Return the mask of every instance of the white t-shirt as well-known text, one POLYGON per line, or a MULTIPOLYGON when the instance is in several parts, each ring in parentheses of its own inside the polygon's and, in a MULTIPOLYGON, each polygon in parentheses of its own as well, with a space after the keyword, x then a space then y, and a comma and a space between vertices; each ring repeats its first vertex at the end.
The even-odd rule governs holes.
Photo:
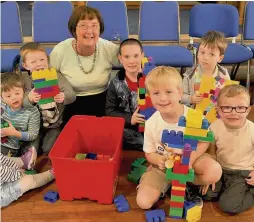
MULTIPOLYGON (((50 55, 50 65, 55 68, 62 73, 64 77, 68 80, 73 89, 76 93, 77 96, 82 96, 98 94, 103 92, 107 89, 110 78, 110 74, 112 69, 112 65, 120 65, 117 56, 119 47, 115 44, 105 39, 99 38, 97 44, 97 53, 95 67, 93 71, 88 74, 84 74, 80 67, 77 57, 76 53, 72 46, 72 42, 75 38, 71 38, 63 41, 56 45, 50 55)), ((88 72, 91 68, 93 63, 94 54, 86 57, 79 55, 80 60, 84 69, 88 72)))
MULTIPOLYGON (((146 122, 145 124, 144 141, 143 151, 147 153, 154 153, 156 152, 162 155, 168 156, 168 152, 165 150, 161 144, 162 134, 163 130, 167 129, 168 131, 175 130, 176 132, 180 131, 184 132, 185 127, 178 126, 178 122, 176 123, 168 123, 163 120, 159 111, 156 111, 146 122)), ((183 114, 186 118, 187 113, 190 108, 184 105, 184 112, 183 114)))
POLYGON ((217 148, 216 151, 217 160, 223 168, 229 169, 244 170, 254 170, 254 123, 248 120, 247 119, 245 124, 242 128, 238 129, 228 129, 220 118, 211 124, 210 129, 214 133, 215 139, 215 143, 217 148))

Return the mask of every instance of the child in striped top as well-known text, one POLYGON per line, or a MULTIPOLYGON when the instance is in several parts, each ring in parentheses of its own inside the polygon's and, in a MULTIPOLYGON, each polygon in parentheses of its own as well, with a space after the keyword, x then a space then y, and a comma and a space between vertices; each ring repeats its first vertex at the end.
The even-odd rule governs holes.
POLYGON ((48 183, 54 179, 54 172, 52 169, 48 171, 41 173, 32 175, 28 175, 24 174, 24 169, 31 169, 34 165, 37 155, 36 151, 34 147, 31 147, 21 158, 17 157, 7 157, 0 153, 0 170, 1 204, 0 208, 7 206, 11 203, 16 200, 26 192, 29 190, 42 186, 48 183))
POLYGON ((13 73, 2 73, 1 76, 1 111, 2 109, 1 118, 7 121, 9 126, 1 129, 1 137, 6 137, 7 141, 1 144, 1 154, 5 155, 9 154, 9 156, 21 156, 21 147, 25 150, 33 145, 30 144, 37 138, 39 132, 40 126, 40 113, 36 107, 32 107, 26 108, 22 105, 24 97, 24 82, 22 78, 19 74, 13 73))

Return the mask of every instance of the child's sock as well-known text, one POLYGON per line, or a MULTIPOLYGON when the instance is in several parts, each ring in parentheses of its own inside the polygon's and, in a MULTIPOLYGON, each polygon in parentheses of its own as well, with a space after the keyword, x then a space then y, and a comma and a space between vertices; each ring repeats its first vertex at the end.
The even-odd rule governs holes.
POLYGON ((37 158, 37 154, 36 150, 34 146, 32 146, 32 147, 28 149, 28 150, 21 158, 24 164, 24 169, 30 170, 34 168, 35 162, 37 158))
POLYGON ((40 187, 48 183, 54 179, 54 175, 49 171, 47 171, 42 173, 31 175, 26 175, 19 180, 20 188, 23 194, 29 190, 40 187))

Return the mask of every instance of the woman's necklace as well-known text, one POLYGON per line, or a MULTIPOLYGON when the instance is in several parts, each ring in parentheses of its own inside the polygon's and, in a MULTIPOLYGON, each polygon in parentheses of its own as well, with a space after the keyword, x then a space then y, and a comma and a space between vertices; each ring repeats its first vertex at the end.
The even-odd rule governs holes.
POLYGON ((77 47, 77 41, 75 41, 75 49, 78 62, 78 63, 80 67, 80 68, 84 74, 89 74, 94 70, 97 56, 97 47, 96 45, 94 55, 93 59, 93 63, 91 69, 89 71, 85 71, 84 67, 83 67, 78 54, 77 47))

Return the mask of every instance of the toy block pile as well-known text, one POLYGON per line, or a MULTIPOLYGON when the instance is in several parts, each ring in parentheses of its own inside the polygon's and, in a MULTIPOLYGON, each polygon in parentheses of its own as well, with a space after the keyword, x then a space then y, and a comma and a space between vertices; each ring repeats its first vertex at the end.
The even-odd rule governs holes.
MULTIPOLYGON (((145 77, 151 70, 155 68, 155 66, 153 62, 151 57, 144 57, 144 59, 142 61, 143 75, 138 78, 138 105, 140 108, 140 109, 139 113, 145 116, 145 120, 149 119, 156 110, 153 108, 150 97, 147 94, 145 86, 145 77)), ((144 124, 139 124, 139 132, 144 132, 144 128, 145 124, 143 123, 144 124)))
POLYGON ((146 159, 144 158, 137 158, 131 165, 132 170, 131 171, 128 175, 128 180, 129 180, 137 184, 138 184, 139 181, 142 175, 146 172, 147 168, 144 164, 146 163, 146 159))
POLYGON ((203 75, 200 83, 195 84, 194 90, 203 97, 202 101, 198 104, 196 104, 195 109, 200 111, 206 118, 210 123, 219 118, 218 114, 216 112, 215 106, 217 103, 217 99, 219 92, 224 86, 234 84, 239 84, 239 82, 238 81, 226 80, 222 78, 219 76, 214 77, 210 77, 205 75, 203 75))
POLYGON ((187 115, 179 118, 178 126, 183 127, 183 132, 181 131, 177 132, 172 130, 173 131, 164 130, 162 134, 162 139, 161 141, 164 145, 166 150, 172 148, 181 150, 181 154, 177 155, 170 155, 168 159, 165 164, 166 168, 166 179, 171 180, 172 184, 170 204, 169 216, 176 219, 180 219, 184 216, 187 221, 198 221, 201 217, 201 209, 199 206, 195 206, 191 203, 185 201, 186 182, 192 182, 194 179, 194 173, 193 169, 189 169, 189 167, 191 152, 196 150, 198 141, 205 141, 212 142, 214 139, 213 133, 208 130, 209 124, 208 119, 203 119, 203 116, 201 112, 197 110, 189 109, 187 115))
POLYGON ((50 69, 42 70, 38 71, 34 71, 32 74, 32 78, 35 90, 35 91, 41 95, 41 98, 39 102, 37 103, 40 105, 48 104, 52 102, 54 102, 54 98, 60 91, 58 85, 57 71, 53 68, 50 69))
MULTIPOLYGON (((1 129, 6 128, 10 127, 9 126, 8 122, 6 121, 1 117, 1 129)), ((7 142, 8 141, 7 137, 1 137, 1 142, 2 144, 7 142)))
POLYGON ((99 154, 91 153, 78 153, 75 155, 75 159, 78 160, 90 159, 95 160, 110 160, 111 157, 108 155, 99 154))

